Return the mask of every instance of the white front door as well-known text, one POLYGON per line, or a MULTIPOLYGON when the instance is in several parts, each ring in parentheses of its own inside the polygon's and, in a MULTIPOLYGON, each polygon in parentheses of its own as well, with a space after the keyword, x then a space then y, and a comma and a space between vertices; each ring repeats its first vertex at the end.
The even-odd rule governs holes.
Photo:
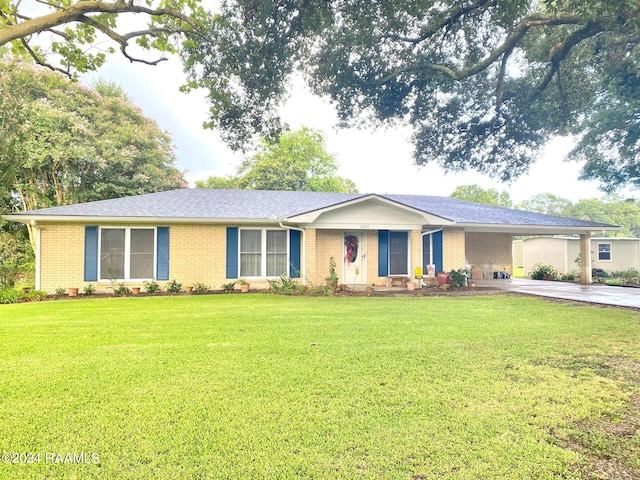
POLYGON ((343 234, 343 283, 347 285, 352 284, 359 284, 366 283, 366 238, 364 232, 360 231, 345 231, 343 234))

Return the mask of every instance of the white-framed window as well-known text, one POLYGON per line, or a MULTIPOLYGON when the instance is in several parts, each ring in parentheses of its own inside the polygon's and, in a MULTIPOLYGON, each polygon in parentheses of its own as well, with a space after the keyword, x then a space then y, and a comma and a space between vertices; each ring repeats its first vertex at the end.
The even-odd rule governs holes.
POLYGON ((134 227, 101 227, 99 234, 99 280, 150 280, 154 278, 156 259, 156 228, 134 227))
POLYGON ((239 230, 239 276, 244 277, 275 277, 288 273, 289 241, 288 231, 284 229, 243 229, 239 230))
POLYGON ((598 260, 601 261, 610 261, 611 259, 611 243, 598 243, 597 247, 598 249, 598 260))

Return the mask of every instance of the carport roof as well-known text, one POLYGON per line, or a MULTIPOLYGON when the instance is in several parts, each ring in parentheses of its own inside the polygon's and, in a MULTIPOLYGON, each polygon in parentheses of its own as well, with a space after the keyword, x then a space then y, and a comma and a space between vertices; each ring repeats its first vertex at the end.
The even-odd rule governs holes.
POLYGON ((547 227, 568 232, 576 230, 594 231, 619 229, 612 225, 476 203, 438 196, 357 194, 313 192, 194 189, 175 190, 50 208, 12 214, 4 217, 9 220, 20 221, 124 221, 131 222, 168 221, 183 222, 200 221, 235 222, 280 221, 285 222, 290 218, 320 210, 338 208, 344 204, 353 204, 373 198, 384 199, 398 205, 399 208, 406 207, 443 219, 444 224, 482 228, 511 227, 547 227))

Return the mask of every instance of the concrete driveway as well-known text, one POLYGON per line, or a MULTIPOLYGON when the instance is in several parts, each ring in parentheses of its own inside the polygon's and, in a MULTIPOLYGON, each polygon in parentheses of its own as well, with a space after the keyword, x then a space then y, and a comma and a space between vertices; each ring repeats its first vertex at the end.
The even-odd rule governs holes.
POLYGON ((543 281, 523 279, 513 279, 511 280, 486 280, 476 281, 477 286, 487 286, 520 293, 555 298, 587 302, 606 305, 640 308, 640 288, 609 286, 601 284, 583 285, 564 282, 543 281))

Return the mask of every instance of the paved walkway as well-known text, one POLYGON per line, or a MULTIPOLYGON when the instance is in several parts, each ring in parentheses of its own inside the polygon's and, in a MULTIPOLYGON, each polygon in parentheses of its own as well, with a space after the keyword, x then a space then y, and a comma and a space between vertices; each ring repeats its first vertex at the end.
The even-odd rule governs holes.
POLYGON ((603 284, 581 285, 564 282, 541 281, 524 279, 514 279, 510 280, 486 280, 476 281, 476 286, 492 287, 507 291, 563 299, 618 306, 640 308, 640 288, 609 286, 603 284))

